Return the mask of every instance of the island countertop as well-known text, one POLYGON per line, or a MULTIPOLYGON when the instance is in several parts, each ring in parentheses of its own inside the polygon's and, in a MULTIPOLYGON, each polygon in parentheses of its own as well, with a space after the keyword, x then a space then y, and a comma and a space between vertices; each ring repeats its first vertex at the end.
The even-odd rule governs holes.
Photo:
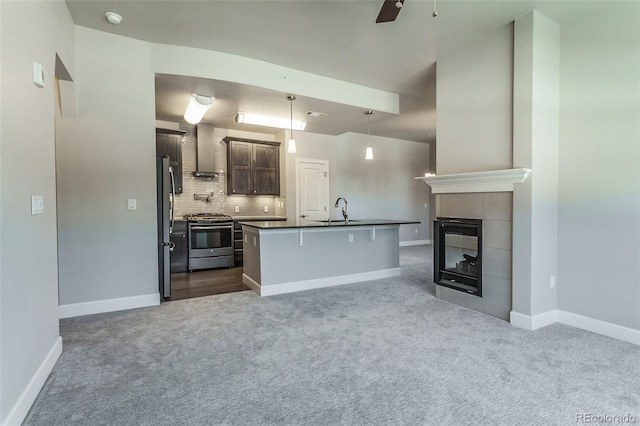
POLYGON ((251 227, 262 230, 265 229, 289 229, 342 227, 375 226, 392 225, 415 224, 419 224, 419 221, 386 219, 357 219, 351 220, 347 223, 343 220, 320 221, 306 220, 267 221, 240 221, 239 223, 244 226, 251 227))

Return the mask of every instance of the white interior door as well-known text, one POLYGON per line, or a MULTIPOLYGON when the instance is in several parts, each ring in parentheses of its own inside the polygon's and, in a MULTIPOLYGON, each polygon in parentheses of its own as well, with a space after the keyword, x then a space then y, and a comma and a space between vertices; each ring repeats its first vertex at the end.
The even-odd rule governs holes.
POLYGON ((325 220, 329 218, 329 184, 328 161, 324 160, 317 160, 297 159, 296 163, 297 169, 297 209, 296 207, 297 218, 308 220, 325 220))

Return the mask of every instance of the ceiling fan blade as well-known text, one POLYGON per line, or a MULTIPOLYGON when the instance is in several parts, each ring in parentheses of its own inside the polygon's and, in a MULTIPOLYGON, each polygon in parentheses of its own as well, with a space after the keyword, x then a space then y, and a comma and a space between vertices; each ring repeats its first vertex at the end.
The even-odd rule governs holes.
POLYGON ((375 23, 389 22, 395 20, 405 0, 385 0, 377 18, 375 23), (397 5, 400 4, 400 7, 397 5))

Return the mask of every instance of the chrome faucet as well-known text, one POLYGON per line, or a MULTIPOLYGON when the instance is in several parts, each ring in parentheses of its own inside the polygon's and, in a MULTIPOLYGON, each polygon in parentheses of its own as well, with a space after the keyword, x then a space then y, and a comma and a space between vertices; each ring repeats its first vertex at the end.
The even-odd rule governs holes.
POLYGON ((337 208, 339 205, 340 200, 342 200, 344 201, 344 205, 342 208, 342 214, 346 224, 348 221, 348 204, 346 198, 340 197, 336 200, 335 207, 337 208))

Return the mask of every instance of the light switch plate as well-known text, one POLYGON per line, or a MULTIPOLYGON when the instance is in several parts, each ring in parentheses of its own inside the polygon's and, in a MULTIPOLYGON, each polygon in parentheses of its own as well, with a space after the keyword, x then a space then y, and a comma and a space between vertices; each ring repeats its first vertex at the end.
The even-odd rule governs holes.
POLYGON ((31 197, 31 214, 33 215, 44 214, 43 196, 39 196, 33 195, 31 197))
POLYGON ((137 208, 137 203, 136 199, 128 199, 128 210, 136 210, 137 208))
POLYGON ((237 213, 241 212, 240 211, 240 207, 239 206, 235 206, 234 208, 234 212, 237 213))
POLYGON ((264 206, 264 210, 263 208, 264 213, 268 213, 269 212, 269 208, 268 206, 264 206))
POLYGON ((44 88, 45 84, 44 75, 44 69, 42 65, 42 64, 35 62, 33 64, 33 81, 36 86, 42 88, 44 88))

